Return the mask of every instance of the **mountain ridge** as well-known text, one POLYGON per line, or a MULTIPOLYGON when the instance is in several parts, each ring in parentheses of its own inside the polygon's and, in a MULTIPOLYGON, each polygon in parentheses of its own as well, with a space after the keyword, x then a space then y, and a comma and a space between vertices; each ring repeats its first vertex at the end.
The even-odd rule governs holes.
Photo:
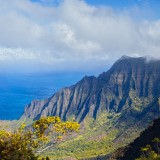
POLYGON ((45 151, 44 155, 52 155, 53 159, 70 155, 72 157, 80 159, 96 158, 98 155, 106 157, 110 157, 114 151, 127 145, 140 135, 140 132, 144 131, 154 120, 160 117, 160 60, 149 60, 144 57, 127 57, 125 56, 115 62, 111 68, 106 72, 104 72, 97 77, 93 76, 86 76, 74 85, 63 88, 48 99, 42 100, 37 100, 33 101, 26 107, 25 112, 21 118, 21 120, 34 120, 38 119, 42 116, 59 116, 64 120, 73 120, 81 123, 81 131, 78 135, 55 146, 49 150, 45 151))
POLYGON ((158 82, 160 79, 160 60, 148 61, 145 57, 134 58, 126 56, 121 56, 123 57, 116 61, 110 69, 106 72, 104 72, 97 77, 93 76, 86 76, 81 80, 74 85, 64 88, 57 92, 51 97, 47 99, 43 100, 37 100, 33 101, 25 108, 25 112, 21 118, 22 119, 29 118, 33 119, 37 119, 43 116, 56 115, 60 116, 63 120, 67 120, 67 117, 72 117, 76 120, 80 122, 84 120, 87 115, 95 119, 98 115, 100 113, 106 110, 109 112, 120 112, 125 109, 132 104, 133 100, 137 97, 141 97, 149 101, 153 99, 156 95, 160 94, 160 85, 158 82))

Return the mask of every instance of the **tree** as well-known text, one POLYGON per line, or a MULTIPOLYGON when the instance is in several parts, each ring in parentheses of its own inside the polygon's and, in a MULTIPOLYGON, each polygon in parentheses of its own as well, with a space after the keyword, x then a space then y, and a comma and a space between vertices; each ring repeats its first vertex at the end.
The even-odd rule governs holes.
POLYGON ((152 141, 153 143, 153 147, 150 146, 152 145, 146 145, 145 147, 141 148, 141 151, 142 153, 140 157, 135 160, 160 160, 160 138, 156 138, 152 141))
MULTIPOLYGON (((40 119, 34 122, 31 126, 26 126, 23 122, 21 126, 21 127, 13 131, 1 130, 0 131, 0 159, 3 160, 38 160, 38 155, 37 157, 35 153, 38 151, 40 152, 44 150, 47 143, 55 144, 63 138, 63 135, 65 135, 72 132, 77 132, 79 129, 80 125, 76 122, 62 122, 60 118, 51 116, 49 117, 43 117, 40 119)), ((50 157, 45 158, 48 160, 49 158, 50 157)))

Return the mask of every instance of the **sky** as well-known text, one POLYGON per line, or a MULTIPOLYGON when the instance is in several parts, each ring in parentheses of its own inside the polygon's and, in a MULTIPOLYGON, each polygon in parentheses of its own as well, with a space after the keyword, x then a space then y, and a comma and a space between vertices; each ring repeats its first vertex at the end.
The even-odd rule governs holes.
POLYGON ((111 64, 123 55, 134 56, 144 56, 156 58, 160 59, 160 0, 4 0, 0 0, 0 72, 38 72, 45 71, 43 72, 53 71, 57 72, 66 71, 74 71, 79 72, 90 71, 94 72, 101 71, 106 71, 111 64))

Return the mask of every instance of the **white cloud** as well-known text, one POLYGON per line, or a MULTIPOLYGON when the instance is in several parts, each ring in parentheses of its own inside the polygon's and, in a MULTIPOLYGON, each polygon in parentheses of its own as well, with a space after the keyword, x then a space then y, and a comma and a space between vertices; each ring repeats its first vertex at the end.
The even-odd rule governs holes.
POLYGON ((0 0, 1 5, 0 14, 0 59, 1 67, 5 64, 12 66, 23 66, 24 63, 27 66, 31 66, 30 69, 34 70, 34 64, 37 65, 36 70, 40 70, 44 68, 54 70, 82 70, 87 69, 91 70, 101 68, 102 71, 108 63, 111 63, 123 54, 130 55, 139 55, 141 56, 146 55, 160 58, 160 20, 151 21, 143 19, 137 21, 130 13, 130 8, 127 12, 126 10, 116 11, 113 9, 106 6, 92 6, 81 0, 65 0, 58 3, 58 1, 42 1, 44 4, 27 0, 13 0, 15 1, 7 0, 0 0))

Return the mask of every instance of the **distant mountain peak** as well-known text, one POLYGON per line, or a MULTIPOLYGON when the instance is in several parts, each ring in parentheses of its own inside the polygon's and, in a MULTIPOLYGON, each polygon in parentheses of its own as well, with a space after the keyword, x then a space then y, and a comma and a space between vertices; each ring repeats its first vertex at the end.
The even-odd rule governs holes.
POLYGON ((124 55, 118 60, 128 59, 132 58, 132 57, 125 55, 124 55))
MULTIPOLYGON (((147 56, 132 56, 124 55, 119 59, 118 60, 118 61, 122 60, 135 59, 145 59, 143 60, 148 59, 147 56)), ((150 58, 151 60, 151 57, 150 58)), ((152 57, 152 59, 153 59, 153 58, 152 57)))
POLYGON ((125 62, 132 62, 135 61, 133 62, 145 61, 143 62, 147 61, 147 58, 139 56, 138 58, 138 56, 134 57, 125 55, 124 54, 121 58, 116 61, 113 65, 114 67, 114 64, 117 64, 125 62))
POLYGON ((144 60, 146 62, 155 61, 159 61, 160 59, 158 59, 152 56, 132 56, 124 55, 119 59, 116 61, 129 60, 133 59, 136 60, 144 60))

